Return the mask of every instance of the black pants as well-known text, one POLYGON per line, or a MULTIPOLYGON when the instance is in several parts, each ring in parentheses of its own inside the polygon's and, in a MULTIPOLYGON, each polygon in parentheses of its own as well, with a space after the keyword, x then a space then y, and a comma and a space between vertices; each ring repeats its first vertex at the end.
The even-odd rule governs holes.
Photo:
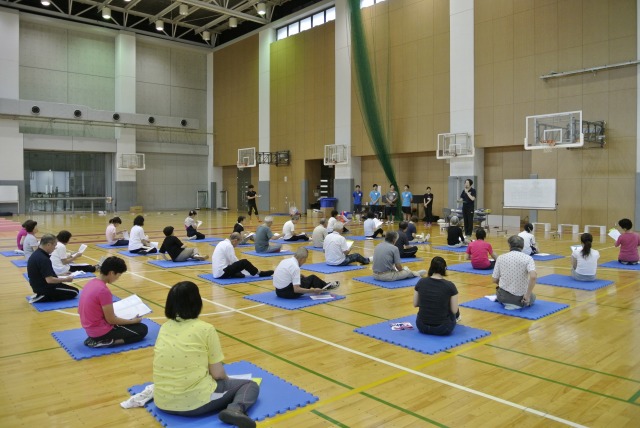
POLYGON ((418 250, 418 246, 412 246, 410 247, 404 248, 400 250, 400 254, 401 258, 411 258, 415 257, 418 250))
POLYGON ((286 241, 297 241, 301 240, 305 241, 309 241, 309 237, 305 235, 293 235, 292 237, 288 239, 283 239, 286 241))
POLYGON ((193 226, 190 226, 186 228, 187 236, 188 237, 196 236, 196 240, 198 240, 205 239, 205 235, 197 231, 193 226))
POLYGON ((42 293, 37 293, 36 297, 45 296, 40 299, 37 299, 38 302, 50 302, 70 300, 78 297, 79 291, 77 288, 66 284, 62 283, 48 286, 46 291, 42 293))
POLYGON ((467 207, 463 205, 463 217, 465 233, 465 236, 471 236, 472 234, 473 229, 474 207, 472 206, 468 208, 467 207))
POLYGON ((123 340, 125 345, 126 344, 142 341, 148 332, 148 326, 142 323, 136 323, 138 324, 121 325, 115 325, 111 331, 100 337, 92 338, 98 341, 105 340, 123 340))
POLYGON ((156 253, 158 250, 155 248, 151 248, 148 250, 143 249, 145 248, 138 248, 140 249, 130 250, 128 251, 135 254, 149 254, 156 253))
POLYGON ((378 228, 371 237, 375 238, 379 235, 384 236, 384 231, 380 228, 378 228))
POLYGON ((69 271, 72 272, 78 271, 89 272, 91 273, 96 272, 96 267, 93 265, 69 265, 69 271))
POLYGON ((425 209, 425 214, 424 221, 429 222, 433 221, 432 220, 432 206, 430 203, 425 209))
POLYGON ((387 220, 394 221, 395 217, 396 210, 396 206, 386 206, 385 209, 385 213, 387 220))
POLYGON ((118 239, 114 244, 110 244, 115 247, 118 246, 128 246, 129 242, 129 240, 122 239, 118 239))
POLYGON ((259 215, 256 204, 255 202, 249 202, 248 207, 248 215, 250 216, 252 215, 252 211, 254 211, 255 215, 258 216, 259 215))
POLYGON ((489 270, 494 269, 495 265, 495 260, 490 260, 490 265, 487 267, 485 267, 481 268, 472 266, 474 269, 479 270, 489 270))
POLYGON ((423 323, 419 317, 416 317, 416 325, 419 331, 424 334, 441 336, 450 335, 453 331, 456 325, 456 318, 459 314, 459 310, 457 314, 450 313, 449 318, 445 323, 438 325, 431 325, 423 323))
POLYGON ((228 266, 224 270, 224 274, 220 277, 221 279, 239 277, 244 274, 240 273, 245 270, 251 274, 252 276, 256 275, 259 271, 251 262, 246 259, 241 259, 228 266))
MULTIPOLYGON (((321 288, 325 287, 327 283, 315 275, 303 276, 301 274, 301 282, 300 287, 306 289, 317 288, 321 288)), ((282 289, 276 289, 276 295, 281 298, 292 299, 296 299, 301 297, 305 294, 295 293, 294 291, 293 284, 289 284, 288 286, 282 289)))

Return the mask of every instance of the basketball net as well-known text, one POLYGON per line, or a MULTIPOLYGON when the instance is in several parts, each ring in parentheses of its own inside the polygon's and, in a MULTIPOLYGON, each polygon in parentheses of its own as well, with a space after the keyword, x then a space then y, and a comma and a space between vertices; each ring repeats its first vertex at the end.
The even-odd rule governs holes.
POLYGON ((544 143, 544 147, 543 149, 544 153, 551 153, 553 150, 556 144, 555 140, 551 139, 547 140, 542 140, 543 145, 544 143))

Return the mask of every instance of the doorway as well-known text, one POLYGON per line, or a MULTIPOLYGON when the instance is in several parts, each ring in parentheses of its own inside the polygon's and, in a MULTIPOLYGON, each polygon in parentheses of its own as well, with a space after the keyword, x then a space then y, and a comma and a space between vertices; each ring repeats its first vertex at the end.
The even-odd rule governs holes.
POLYGON ((246 196, 248 190, 248 186, 253 183, 251 183, 251 168, 245 168, 241 170, 239 168, 237 171, 237 207, 238 212, 248 212, 248 202, 246 196))

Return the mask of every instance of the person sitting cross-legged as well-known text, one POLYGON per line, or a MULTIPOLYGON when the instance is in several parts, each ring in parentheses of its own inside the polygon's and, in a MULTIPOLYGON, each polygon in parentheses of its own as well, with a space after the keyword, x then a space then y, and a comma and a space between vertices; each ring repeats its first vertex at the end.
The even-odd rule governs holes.
POLYGON ((286 241, 299 241, 297 240, 309 241, 309 238, 304 232, 300 234, 295 234, 295 226, 298 222, 300 218, 300 214, 294 214, 289 221, 285 222, 283 226, 283 239, 286 241))
POLYGON ((289 299, 295 299, 307 294, 320 294, 324 291, 338 288, 340 284, 338 280, 328 283, 314 275, 305 276, 300 274, 300 268, 306 261, 308 257, 308 250, 305 248, 299 248, 293 257, 287 258, 280 262, 276 268, 273 277, 273 283, 278 297, 289 299))
POLYGON ((343 223, 344 218, 340 215, 339 211, 335 209, 334 208, 331 212, 331 216, 328 220, 327 229, 329 234, 330 233, 334 230, 336 224, 340 224, 344 227, 343 228, 341 233, 347 233, 350 231, 345 227, 344 226, 344 221, 343 223))
POLYGON ((269 216, 266 216, 262 225, 258 227, 254 236, 255 250, 258 253, 271 253, 280 252, 282 245, 278 243, 272 243, 269 241, 277 240, 279 235, 274 235, 271 229, 273 222, 273 217, 269 216))
POLYGON ((372 267, 374 279, 381 281, 393 281, 422 276, 427 273, 426 270, 412 271, 407 267, 403 267, 400 260, 400 254, 399 250, 395 244, 398 239, 398 233, 394 231, 389 231, 385 236, 385 241, 377 245, 374 250, 373 261, 372 267))
POLYGON ((63 230, 58 233, 56 237, 58 241, 54 250, 51 254, 50 258, 53 268, 57 275, 61 275, 63 276, 70 272, 80 271, 93 273, 100 267, 99 264, 95 265, 85 264, 72 264, 76 259, 82 256, 82 253, 78 252, 73 254, 68 254, 66 246, 69 242, 72 236, 71 232, 63 230))
POLYGON ((168 226, 163 229, 163 231, 165 238, 159 250, 165 259, 167 253, 173 262, 183 262, 189 259, 200 261, 208 259, 208 255, 203 256, 198 253, 197 248, 193 247, 186 247, 179 238, 174 235, 174 226, 168 226))
POLYGON ((328 233, 326 226, 327 221, 324 218, 319 220, 319 223, 314 230, 312 236, 313 247, 322 248, 325 239, 328 233))
POLYGON ((379 235, 383 237, 385 236, 383 229, 380 227, 376 227, 376 222, 377 220, 373 211, 367 212, 367 218, 363 224, 364 234, 367 239, 374 239, 379 235))
POLYGON ((243 223, 246 217, 241 215, 237 219, 237 223, 234 225, 233 232, 237 232, 241 234, 242 239, 240 245, 246 244, 250 241, 254 241, 254 237, 255 233, 245 231, 243 223))
POLYGON ((450 222, 449 226, 447 230, 447 245, 450 247, 461 247, 469 245, 459 224, 459 218, 456 216, 452 216, 449 221, 450 222))
POLYGON ((410 239, 407 237, 406 232, 408 224, 406 221, 402 221, 399 225, 398 238, 395 244, 399 250, 401 258, 415 258, 419 247, 410 245, 410 239))
POLYGON ((73 276, 58 277, 54 270, 50 259, 50 255, 54 250, 58 241, 55 236, 51 234, 44 234, 41 239, 39 247, 32 254, 27 263, 27 272, 30 286, 35 294, 31 299, 31 303, 40 302, 51 302, 75 299, 79 293, 79 289, 63 283, 73 281, 73 276))
POLYGON ((493 282, 497 284, 496 291, 497 301, 503 304, 506 309, 516 309, 534 304, 536 297, 532 292, 537 280, 537 274, 534 261, 532 257, 523 253, 524 241, 522 237, 515 235, 509 238, 508 243, 511 249, 508 253, 500 255, 496 260, 494 271, 492 276, 493 282))
POLYGON ((474 269, 483 270, 489 270, 494 268, 497 257, 493 251, 491 244, 485 241, 486 233, 482 227, 476 229, 475 236, 476 234, 476 241, 470 242, 466 250, 467 260, 471 260, 471 264, 474 269), (488 256, 492 257, 493 261, 489 259, 488 256))
POLYGON ((265 277, 274 275, 272 270, 261 271, 248 260, 244 259, 239 260, 236 256, 235 249, 241 240, 240 234, 234 232, 226 239, 216 245, 212 257, 212 269, 213 277, 222 279, 231 278, 244 278, 245 274, 243 270, 252 276, 256 276, 265 277))
POLYGON ((414 289, 413 305, 419 309, 416 319, 416 325, 421 334, 444 336, 451 334, 460 318, 458 303, 458 291, 454 283, 445 279, 447 267, 446 261, 442 257, 436 256, 431 261, 427 278, 420 279, 414 289))
POLYGON ((343 226, 341 222, 337 222, 332 233, 328 234, 324 242, 323 246, 326 263, 332 266, 345 266, 355 262, 365 265, 371 263, 371 258, 366 258, 357 253, 350 254, 351 248, 341 234, 343 230, 343 226))

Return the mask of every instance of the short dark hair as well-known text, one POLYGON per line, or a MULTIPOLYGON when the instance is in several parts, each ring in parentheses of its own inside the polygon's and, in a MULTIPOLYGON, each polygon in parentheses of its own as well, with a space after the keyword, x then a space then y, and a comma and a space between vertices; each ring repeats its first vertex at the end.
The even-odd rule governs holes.
POLYGON ((533 224, 530 223, 526 223, 524 226, 524 230, 529 233, 531 233, 532 232, 534 228, 533 224))
POLYGON ((431 190, 431 187, 428 186, 426 189, 429 190, 431 190))
POLYGON ((377 187, 378 185, 374 183, 372 187, 377 187))
POLYGON ((165 308, 165 316, 170 319, 175 320, 179 318, 182 320, 195 319, 199 317, 203 305, 201 296, 198 288, 196 284, 190 281, 183 281, 174 285, 168 292, 165 308))
POLYGON ((121 221, 120 217, 116 216, 109 220, 109 223, 112 224, 122 224, 122 219, 121 221))
POLYGON ((473 184, 473 180, 471 179, 467 179, 464 181, 468 181, 470 186, 474 185, 473 184))
POLYGON ((371 211, 367 213, 367 218, 371 219, 375 218, 375 214, 371 211))
POLYGON ((30 220, 25 220, 27 221, 23 222, 21 226, 23 227, 21 228, 25 228, 27 224, 27 222, 32 221, 30 220))
POLYGON ((56 237, 58 241, 64 244, 67 244, 72 236, 72 235, 69 231, 65 230, 63 230, 59 232, 56 237))
POLYGON ((105 259, 102 263, 100 267, 100 273, 108 276, 109 272, 113 272, 117 274, 121 274, 127 271, 127 267, 125 261, 121 258, 114 256, 112 256, 105 259))
POLYGON ((133 224, 139 226, 143 226, 144 224, 144 218, 142 215, 138 215, 134 218, 133 223, 133 224))
POLYGON ((627 230, 631 230, 633 226, 631 220, 626 218, 622 218, 618 223, 619 226, 623 229, 627 230))
POLYGON ((188 214, 188 216, 197 215, 197 211, 195 210, 190 210, 188 214))
POLYGON ((354 187, 359 188, 360 188, 360 185, 357 185, 354 187))
POLYGON ((248 187, 250 189, 254 188, 254 185, 253 184, 249 184, 248 187))
POLYGON ((37 225, 37 222, 33 220, 27 220, 24 227, 27 232, 29 233, 33 232, 37 225))
POLYGON ((407 184, 405 184, 405 188, 406 186, 409 190, 410 186, 407 184))
POLYGON ((409 224, 405 221, 401 221, 399 224, 399 229, 404 231, 405 230, 407 229, 408 225, 409 224))
POLYGON ((394 231, 388 231, 385 235, 385 241, 389 243, 394 244, 394 243, 398 236, 398 233, 394 231))
POLYGON ((174 227, 172 226, 166 226, 163 230, 164 235, 168 237, 169 236, 171 236, 174 231, 174 227))
POLYGON ((245 220, 245 216, 240 215, 239 217, 238 215, 237 222, 238 223, 240 223, 245 220))
POLYGON ((475 234, 477 239, 484 240, 486 237, 486 233, 484 229, 480 227, 476 229, 475 234))
POLYGON ((447 265, 445 259, 439 256, 437 256, 432 259, 428 272, 428 276, 431 277, 434 273, 442 275, 442 276, 446 276, 447 265))
POLYGON ((42 236, 40 240, 40 246, 46 245, 51 243, 55 243, 57 241, 56 237, 52 234, 46 234, 42 236))
POLYGON ((416 222, 418 221, 418 217, 416 215, 412 215, 410 221, 412 222, 416 222))
POLYGON ((339 214, 339 211, 335 209, 331 211, 331 216, 334 217, 338 214, 339 214))

